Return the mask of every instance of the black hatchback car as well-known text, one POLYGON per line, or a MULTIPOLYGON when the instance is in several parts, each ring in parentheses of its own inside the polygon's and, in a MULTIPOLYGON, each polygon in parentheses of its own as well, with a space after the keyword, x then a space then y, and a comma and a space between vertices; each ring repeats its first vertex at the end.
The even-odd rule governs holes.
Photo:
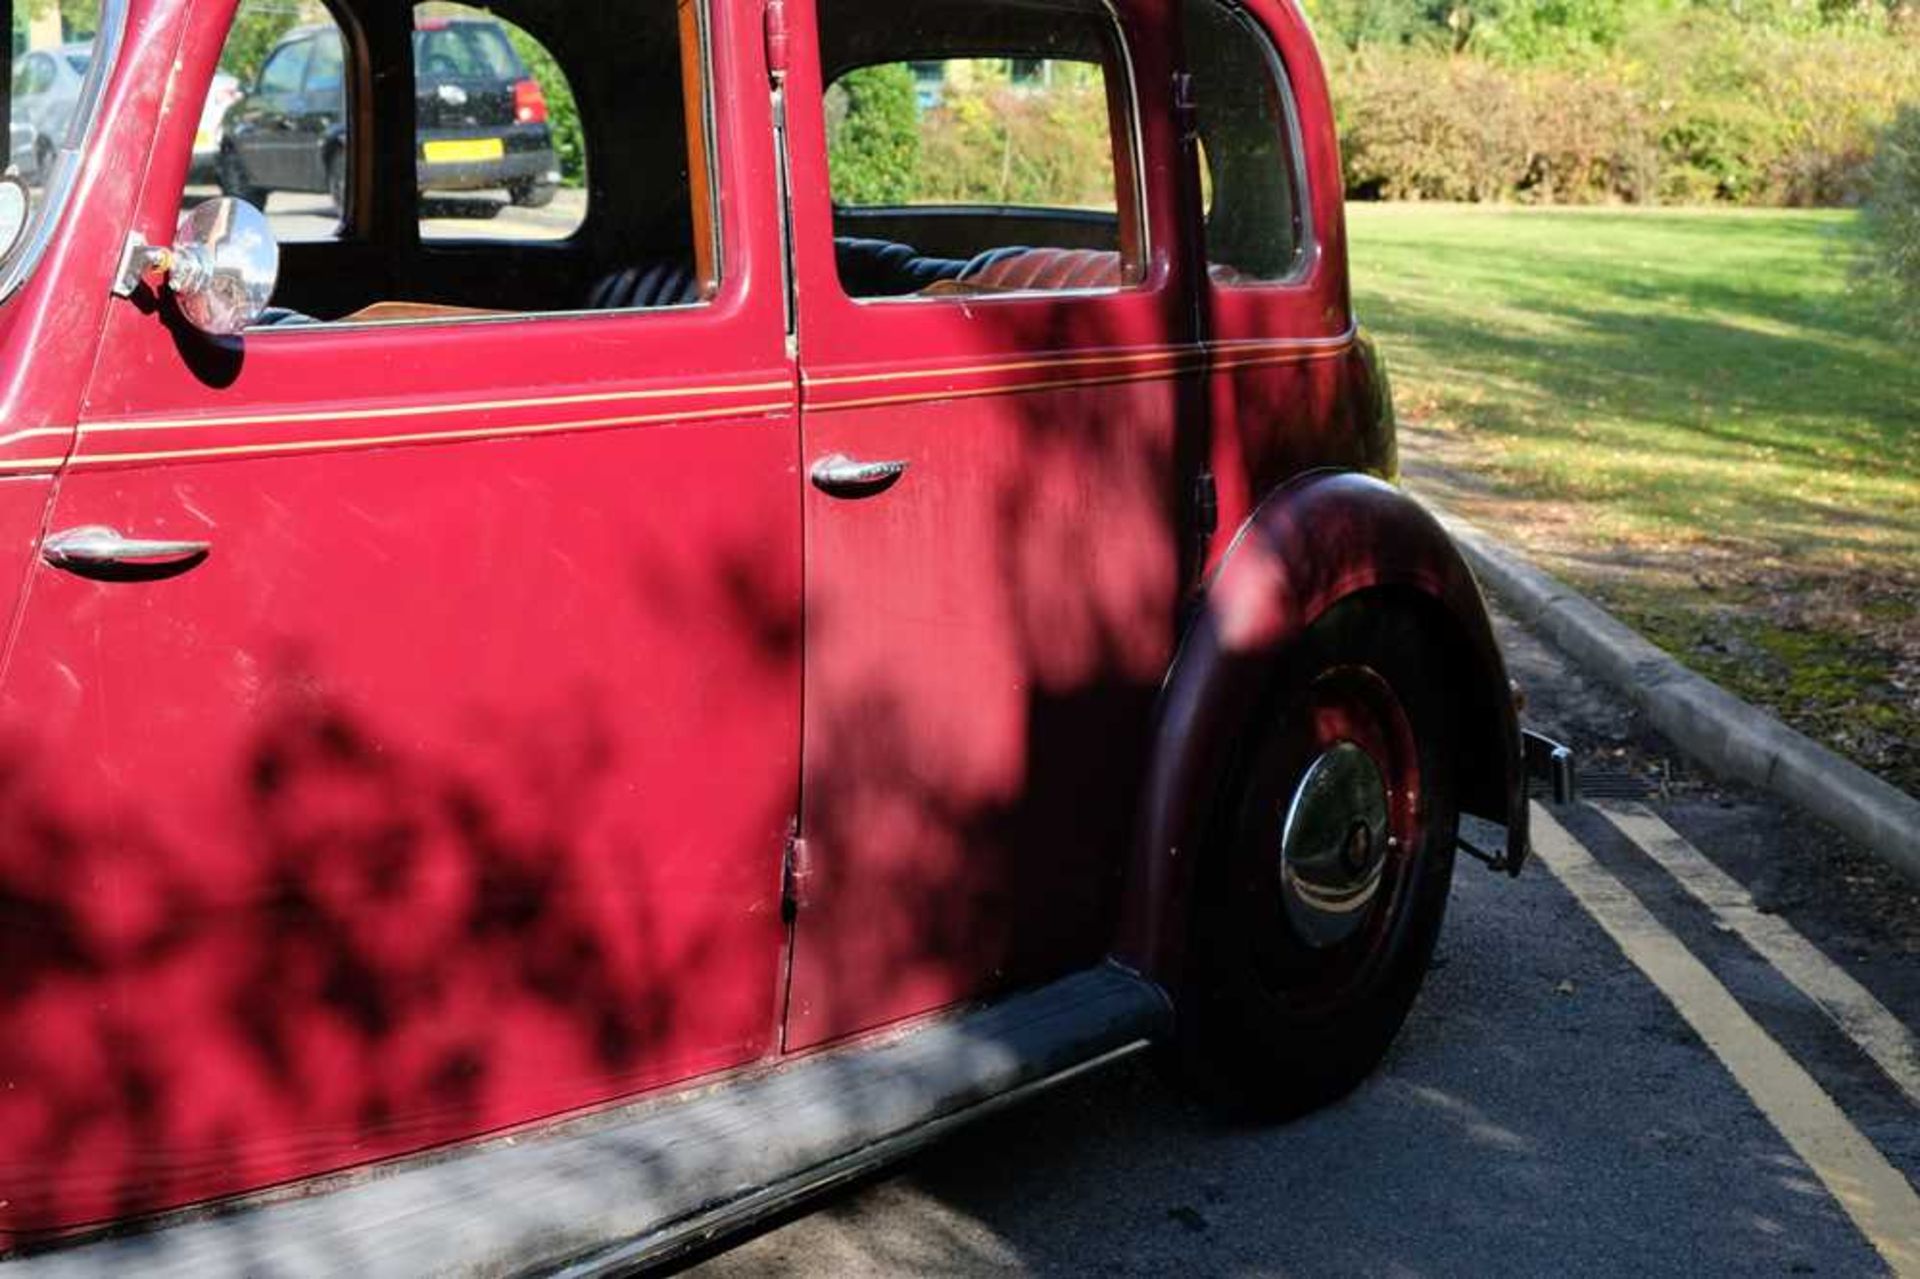
MULTIPOLYGON (((504 188, 517 206, 542 207, 551 202, 560 179, 544 93, 497 22, 482 18, 421 18, 413 35, 418 131, 418 180, 421 191, 467 191, 504 188)), ((344 210, 348 169, 345 61, 340 29, 329 24, 296 28, 281 39, 266 57, 257 80, 227 112, 216 174, 223 192, 262 206, 272 191, 325 192, 344 210)))

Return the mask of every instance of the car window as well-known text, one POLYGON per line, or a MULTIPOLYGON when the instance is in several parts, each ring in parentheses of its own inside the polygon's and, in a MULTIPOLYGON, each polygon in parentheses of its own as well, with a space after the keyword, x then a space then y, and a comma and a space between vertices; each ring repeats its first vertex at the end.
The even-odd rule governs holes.
POLYGON ((65 58, 69 66, 76 74, 84 76, 89 69, 91 61, 90 57, 76 54, 70 54, 65 58))
POLYGON ((1295 110, 1283 66, 1267 38, 1244 13, 1213 0, 1191 0, 1185 7, 1185 42, 1195 88, 1209 272, 1216 284, 1233 285, 1287 280, 1297 274, 1304 263, 1309 239, 1295 110))
POLYGON ((317 37, 314 42, 312 55, 307 69, 304 88, 307 94, 323 94, 340 91, 344 83, 344 51, 340 37, 330 34, 317 37))
POLYGON ((344 36, 337 22, 316 4, 289 5, 285 0, 241 0, 195 130, 194 149, 182 210, 219 194, 246 200, 267 213, 276 237, 283 245, 335 241, 346 232, 342 209, 354 164, 351 114, 347 109, 344 36))
POLYGON ((287 94, 299 91, 312 51, 312 42, 303 40, 283 46, 271 56, 261 74, 258 89, 261 94, 287 94))
POLYGON ((418 20, 414 38, 416 70, 429 75, 479 79, 518 79, 524 73, 502 28, 491 20, 481 19, 454 21, 423 14, 418 20))
POLYGON ((570 238, 585 221, 587 211, 586 156, 576 99, 559 59, 533 34, 490 11, 437 1, 416 6, 414 48, 421 187, 421 237, 427 241, 550 241, 570 238))
POLYGON ((463 322, 504 316, 697 306, 717 293, 719 248, 703 4, 696 0, 611 0, 619 7, 578 19, 543 0, 507 0, 487 8, 436 0, 414 8, 415 38, 403 46, 353 40, 309 0, 242 0, 200 118, 183 208, 224 193, 262 208, 283 252, 272 308, 255 328, 402 322, 463 322), (355 113, 349 101, 371 84, 410 82, 414 109, 401 121, 355 113), (589 178, 589 121, 599 124, 623 162, 589 178), (298 46, 305 92, 290 96, 261 90, 291 78, 279 61, 298 46), (588 104, 575 99, 575 83, 595 86, 600 97, 588 104), (397 232, 408 217, 417 219, 418 235, 397 232), (405 56, 400 66, 371 60, 405 56))
POLYGON ((882 33, 861 24, 854 7, 822 0, 822 54, 833 76, 824 105, 840 279, 850 296, 868 298, 1118 288, 1138 282, 1143 262, 1131 117, 1131 86, 1117 29, 1108 10, 1092 0, 1021 0, 1017 3, 932 4, 882 33))

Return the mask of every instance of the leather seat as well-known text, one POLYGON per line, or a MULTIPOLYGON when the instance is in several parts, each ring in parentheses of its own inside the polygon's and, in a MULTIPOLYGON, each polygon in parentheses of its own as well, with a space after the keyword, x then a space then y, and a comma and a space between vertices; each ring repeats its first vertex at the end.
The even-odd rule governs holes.
POLYGON ((940 282, 964 278, 968 271, 981 270, 997 260, 1029 251, 1019 246, 991 248, 969 259, 945 258, 923 255, 910 245, 877 239, 854 237, 835 237, 836 264, 843 288, 851 297, 890 297, 917 294, 940 282))
POLYGON ((658 261, 631 266, 610 273, 596 282, 589 294, 586 308, 597 310, 643 309, 695 304, 702 300, 702 291, 693 266, 686 262, 658 261))
POLYGON ((958 278, 961 283, 992 291, 1049 291, 1120 288, 1125 282, 1121 255, 1116 251, 1079 249, 1039 248, 1008 253, 987 262, 976 258, 958 278))

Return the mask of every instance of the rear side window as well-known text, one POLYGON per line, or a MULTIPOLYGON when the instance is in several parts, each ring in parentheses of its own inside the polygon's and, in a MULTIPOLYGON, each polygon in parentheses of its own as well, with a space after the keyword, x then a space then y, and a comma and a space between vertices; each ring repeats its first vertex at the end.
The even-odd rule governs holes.
POLYGON ((860 299, 1114 289, 1138 283, 1144 259, 1130 74, 1115 19, 1099 0, 934 0, 903 7, 894 20, 878 25, 866 4, 821 0, 822 62, 830 82, 824 105, 839 275, 847 294, 860 299))
POLYGON ((1212 0, 1190 0, 1185 7, 1185 40, 1196 93, 1208 257, 1213 281, 1227 285, 1281 281, 1295 277, 1305 264, 1310 231, 1306 215, 1296 110, 1284 69, 1268 38, 1245 13, 1212 0))
POLYGON ((852 72, 828 90, 827 111, 834 199, 843 206, 929 204, 1058 208, 1118 215, 1108 89, 1102 66, 1092 62, 1033 58, 963 58, 888 64, 852 72), (891 107, 897 136, 876 135, 874 117, 891 107))

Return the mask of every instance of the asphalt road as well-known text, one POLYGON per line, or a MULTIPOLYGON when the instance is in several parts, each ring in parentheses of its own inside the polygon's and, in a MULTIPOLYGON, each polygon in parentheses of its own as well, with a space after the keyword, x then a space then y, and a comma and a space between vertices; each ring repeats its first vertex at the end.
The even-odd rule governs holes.
POLYGON ((1760 797, 1723 790, 1695 778, 1614 699, 1591 687, 1530 637, 1505 624, 1510 660, 1535 699, 1529 717, 1578 746, 1593 795, 1627 830, 1589 803, 1557 814, 1566 836, 1543 830, 1543 856, 1515 883, 1463 862, 1434 972, 1402 1036, 1377 1075, 1346 1101, 1293 1124, 1266 1129, 1224 1126, 1141 1063, 1123 1065, 967 1132, 892 1172, 693 1264, 700 1276, 961 1274, 1506 1275, 1868 1275, 1920 1271, 1920 1053, 1920 896, 1831 835, 1760 797))

